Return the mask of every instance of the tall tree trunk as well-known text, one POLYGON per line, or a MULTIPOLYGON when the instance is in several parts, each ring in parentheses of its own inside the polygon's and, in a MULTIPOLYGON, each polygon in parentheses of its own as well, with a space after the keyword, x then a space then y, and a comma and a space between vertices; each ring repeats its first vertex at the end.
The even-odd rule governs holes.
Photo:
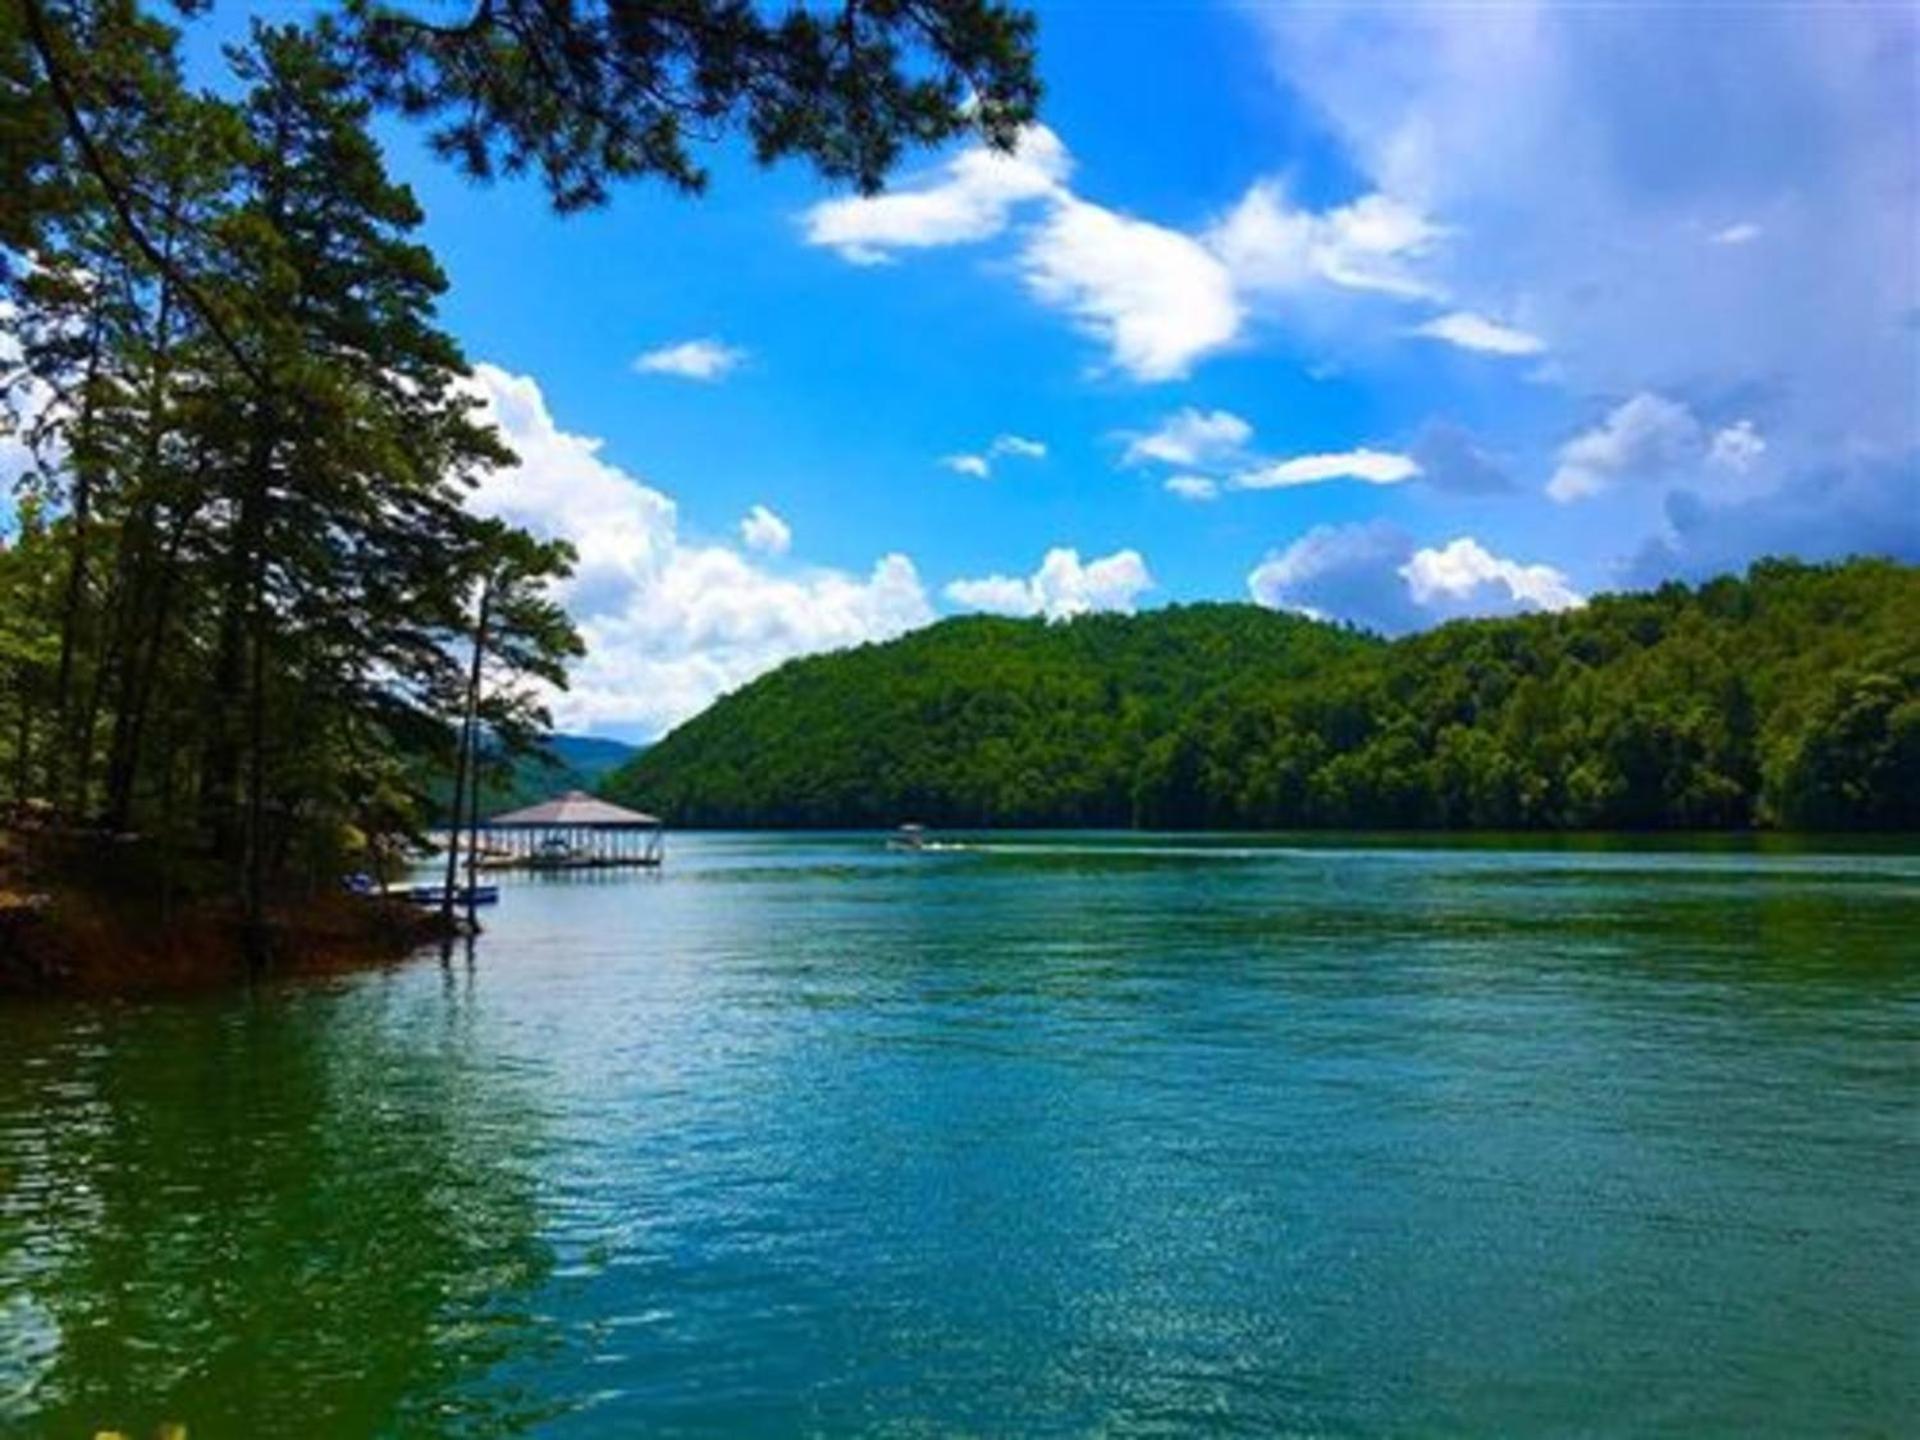
MULTIPOLYGON (((267 513, 274 466, 281 448, 280 397, 270 378, 274 365, 263 361, 256 379, 257 391, 233 541, 228 554, 206 759, 203 775, 203 806, 211 822, 215 854, 228 863, 240 857, 245 828, 239 806, 241 755, 234 729, 246 687, 248 623, 267 536, 267 513)), ((263 183, 263 207, 269 226, 280 232, 286 211, 286 173, 276 167, 263 183)), ((266 158, 275 163, 288 153, 290 119, 282 108, 276 115, 274 140, 266 158)))
POLYGON ((450 928, 458 876, 463 804, 470 767, 477 768, 478 714, 482 670, 488 637, 492 598, 491 576, 482 580, 456 760, 441 916, 443 926, 450 928))
POLYGON ((244 851, 245 857, 244 896, 249 962, 256 973, 264 969, 268 961, 265 916, 265 888, 268 849, 265 828, 266 781, 267 625, 265 598, 265 552, 258 557, 253 580, 249 622, 251 673, 248 689, 248 777, 244 851))
POLYGON ((26 667, 16 667, 17 694, 19 706, 16 747, 15 802, 23 806, 29 797, 31 785, 31 751, 33 724, 33 698, 26 667))
MULTIPOLYGON (((173 293, 171 281, 163 274, 157 299, 153 344, 153 362, 148 376, 143 463, 138 495, 123 525, 115 587, 121 603, 115 628, 118 683, 109 738, 103 821, 110 830, 121 831, 128 825, 139 756, 139 737, 145 716, 135 712, 136 701, 144 699, 142 623, 149 611, 164 615, 164 600, 154 592, 167 584, 155 571, 158 563, 157 529, 162 502, 160 493, 163 445, 167 429, 167 404, 171 365, 173 293)), ((168 197, 162 253, 171 264, 174 253, 179 206, 177 185, 168 197)), ((96 685, 95 708, 101 701, 96 685)))
POLYGON ((478 749, 477 716, 474 754, 469 769, 468 837, 467 852, 467 915, 469 934, 477 932, 477 854, 480 801, 483 767, 478 749))
POLYGON ((61 610, 60 637, 47 768, 49 796, 64 814, 66 807, 65 764, 72 739, 69 730, 69 712, 73 673, 79 646, 80 618, 87 576, 87 555, 96 458, 94 451, 98 383, 102 346, 102 321, 97 297, 90 327, 88 363, 82 387, 82 413, 70 462, 74 478, 70 556, 61 610))
MULTIPOLYGON (((148 625, 144 642, 134 647, 123 670, 124 693, 116 709, 116 726, 111 750, 106 802, 106 824, 113 830, 125 829, 131 817, 145 733, 149 718, 179 580, 179 555, 194 513, 193 507, 182 508, 168 542, 157 562, 156 590, 146 615, 148 625)), ((171 824, 171 812, 164 819, 171 824)))
POLYGON ((248 636, 251 591, 266 534, 265 514, 271 467, 277 447, 273 436, 277 421, 272 397, 262 397, 254 438, 250 446, 239 510, 227 555, 203 769, 202 801, 203 819, 212 832, 214 853, 229 864, 240 861, 244 828, 239 800, 242 753, 238 722, 247 702, 248 636))

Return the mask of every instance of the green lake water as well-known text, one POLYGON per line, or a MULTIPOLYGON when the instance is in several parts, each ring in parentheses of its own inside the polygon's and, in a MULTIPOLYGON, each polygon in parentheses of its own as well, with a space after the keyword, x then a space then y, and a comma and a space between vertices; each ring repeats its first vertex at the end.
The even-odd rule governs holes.
POLYGON ((1896 849, 1598 848, 1016 836, 914 856, 862 836, 676 836, 664 875, 510 879, 474 951, 341 980, 153 1003, 0 1007, 0 1435, 76 1436, 182 1420, 193 1439, 276 1436, 1783 1435, 1913 1435, 1920 1424, 1920 854, 1896 849))

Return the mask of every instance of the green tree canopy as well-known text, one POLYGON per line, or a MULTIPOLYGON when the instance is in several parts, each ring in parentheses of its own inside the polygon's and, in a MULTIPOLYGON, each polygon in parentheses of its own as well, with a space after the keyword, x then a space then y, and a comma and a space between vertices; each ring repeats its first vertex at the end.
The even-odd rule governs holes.
POLYGON ((1837 567, 1761 561, 1744 577, 1609 597, 1561 614, 1460 622, 1394 642, 1248 606, 1199 606, 1059 622, 959 618, 883 645, 792 663, 717 703, 617 773, 605 787, 614 797, 692 824, 1134 825, 1183 828, 1394 827, 1565 828, 1910 828, 1920 825, 1920 569, 1861 559, 1837 567))

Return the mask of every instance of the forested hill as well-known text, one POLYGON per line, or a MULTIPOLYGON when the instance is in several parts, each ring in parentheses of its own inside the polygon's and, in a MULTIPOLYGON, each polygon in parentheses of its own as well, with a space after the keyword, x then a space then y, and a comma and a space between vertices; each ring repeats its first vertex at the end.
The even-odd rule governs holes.
POLYGON ((604 792, 691 825, 1136 825, 1148 827, 1905 828, 1920 826, 1920 568, 1860 559, 1837 567, 1763 561, 1743 577, 1598 599, 1578 612, 1457 623, 1394 642, 1245 605, 1202 605, 1054 623, 977 617, 949 620, 889 643, 790 663, 714 705, 608 779, 604 792))
POLYGON ((1362 635, 1249 606, 1200 604, 1139 616, 1093 615, 1062 623, 979 616, 951 619, 887 643, 793 661, 717 703, 610 778, 602 792, 624 802, 641 800, 676 823, 825 825, 893 823, 910 818, 945 824, 1115 824, 1132 817, 1134 774, 1145 746, 1170 729, 1196 697, 1237 676, 1272 683, 1316 673, 1380 643, 1362 635))

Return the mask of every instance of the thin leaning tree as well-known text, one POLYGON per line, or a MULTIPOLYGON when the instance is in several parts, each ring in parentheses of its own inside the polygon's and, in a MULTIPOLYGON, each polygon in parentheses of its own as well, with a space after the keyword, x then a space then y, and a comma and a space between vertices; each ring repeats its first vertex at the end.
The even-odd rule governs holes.
POLYGON ((464 839, 467 868, 468 926, 474 924, 475 883, 482 776, 489 758, 501 763, 538 750, 539 738, 551 725, 540 688, 560 689, 566 684, 565 662, 585 652, 563 608, 554 600, 551 585, 569 575, 575 552, 563 541, 542 541, 498 521, 486 520, 474 527, 472 554, 460 568, 473 576, 472 625, 456 755, 441 910, 442 924, 450 930, 464 839))

